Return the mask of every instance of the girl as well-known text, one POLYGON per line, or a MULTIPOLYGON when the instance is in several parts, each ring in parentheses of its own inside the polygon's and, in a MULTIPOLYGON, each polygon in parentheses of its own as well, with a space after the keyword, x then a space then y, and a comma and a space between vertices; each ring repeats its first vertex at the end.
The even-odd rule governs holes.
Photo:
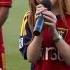
POLYGON ((69 25, 70 21, 70 0, 48 0, 51 2, 52 6, 52 7, 51 11, 47 10, 49 9, 40 3, 45 0, 29 0, 30 10, 30 11, 31 12, 27 13, 27 17, 26 15, 23 20, 24 26, 22 24, 22 28, 24 28, 23 32, 21 28, 21 34, 23 37, 23 38, 21 37, 20 41, 22 44, 20 46, 20 50, 26 59, 27 58, 32 64, 32 70, 70 70, 70 37, 69 39, 70 33, 70 23, 69 25), (40 13, 42 13, 44 20, 45 18, 44 27, 42 31, 39 36, 35 36, 33 35, 33 31, 35 24, 36 19, 40 16, 40 13), (48 22, 46 21, 47 19, 48 21, 48 22))

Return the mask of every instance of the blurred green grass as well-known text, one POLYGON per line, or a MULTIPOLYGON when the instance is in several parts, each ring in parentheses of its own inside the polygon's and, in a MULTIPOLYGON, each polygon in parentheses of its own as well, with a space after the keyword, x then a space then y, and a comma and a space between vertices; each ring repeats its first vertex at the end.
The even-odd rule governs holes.
POLYGON ((28 4, 27 0, 13 0, 13 4, 11 9, 10 10, 9 16, 5 24, 4 25, 3 29, 4 31, 3 30, 5 44, 6 50, 6 60, 7 64, 6 62, 7 66, 7 70, 21 70, 19 69, 24 70, 30 70, 30 63, 29 65, 28 61, 24 61, 24 60, 20 53, 18 49, 18 42, 20 30, 20 28, 22 21, 24 13, 26 12, 28 8, 28 4))

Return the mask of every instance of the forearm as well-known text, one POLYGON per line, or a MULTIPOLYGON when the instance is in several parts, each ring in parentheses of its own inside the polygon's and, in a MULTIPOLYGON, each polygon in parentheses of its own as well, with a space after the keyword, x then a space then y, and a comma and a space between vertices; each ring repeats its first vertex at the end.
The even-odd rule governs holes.
POLYGON ((38 36, 35 36, 33 40, 29 46, 28 45, 27 54, 27 58, 29 61, 34 63, 35 62, 39 59, 40 59, 41 55, 41 50, 42 38, 38 36))
POLYGON ((0 7, 0 27, 3 25, 8 16, 9 10, 9 8, 7 7, 0 7))
MULTIPOLYGON (((69 66, 70 64, 70 47, 61 37, 58 42, 55 43, 56 46, 60 54, 64 60, 69 66)), ((58 32, 56 31, 55 30, 54 35, 55 37, 53 38, 58 38, 59 36, 58 32)))

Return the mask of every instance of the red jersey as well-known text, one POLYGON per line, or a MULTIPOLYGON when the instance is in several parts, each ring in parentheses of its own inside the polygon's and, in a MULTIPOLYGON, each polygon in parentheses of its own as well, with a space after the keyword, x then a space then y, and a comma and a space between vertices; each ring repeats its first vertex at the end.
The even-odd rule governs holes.
MULTIPOLYGON (((12 0, 0 0, 0 7, 11 7, 12 0)), ((3 52, 4 52, 3 41, 2 32, 2 28, 0 28, 0 53, 3 52)))
MULTIPOLYGON (((60 55, 58 50, 55 45, 55 42, 54 44, 52 37, 53 39, 51 31, 47 28, 43 31, 43 35, 42 50, 42 57, 39 61, 38 60, 36 64, 32 64, 31 67, 32 65, 31 70, 70 70, 70 66, 67 66, 63 59, 60 55)), ((26 14, 25 15, 23 19, 23 22, 21 27, 21 31, 19 41, 19 49, 22 54, 22 56, 25 58, 23 59, 27 59, 27 48, 29 44, 32 39, 32 33, 30 28, 28 24, 28 13, 26 14)), ((59 34, 62 35, 62 36, 67 43, 70 44, 70 15, 66 15, 65 17, 66 17, 67 24, 64 23, 60 18, 61 17, 58 17, 57 28, 59 34)))
MULTIPOLYGON (((43 53, 41 60, 40 60, 35 64, 33 68, 35 68, 32 70, 70 70, 70 66, 67 66, 63 59, 60 55, 56 47, 55 48, 55 44, 53 42, 52 35, 48 28, 44 30, 46 31, 43 32, 43 41, 42 48, 43 46, 42 52, 43 50, 42 54, 43 53)), ((58 18, 57 27, 57 29, 60 34, 61 36, 62 34, 62 36, 67 43, 70 44, 70 15, 66 15, 66 18, 67 24, 64 24, 62 20, 58 18)))

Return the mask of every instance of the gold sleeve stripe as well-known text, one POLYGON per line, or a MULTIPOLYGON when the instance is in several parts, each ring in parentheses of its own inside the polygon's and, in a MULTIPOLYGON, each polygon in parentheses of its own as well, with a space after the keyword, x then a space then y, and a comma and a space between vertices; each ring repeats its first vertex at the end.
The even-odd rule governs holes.
POLYGON ((23 21, 21 27, 21 29, 20 36, 24 35, 22 36, 26 35, 26 31, 25 26, 28 20, 27 15, 28 17, 28 13, 27 12, 24 16, 23 21))
POLYGON ((21 30, 21 35, 20 33, 21 36, 24 35, 22 36, 26 35, 26 31, 25 26, 27 22, 27 18, 24 22, 24 18, 22 23, 21 30))

